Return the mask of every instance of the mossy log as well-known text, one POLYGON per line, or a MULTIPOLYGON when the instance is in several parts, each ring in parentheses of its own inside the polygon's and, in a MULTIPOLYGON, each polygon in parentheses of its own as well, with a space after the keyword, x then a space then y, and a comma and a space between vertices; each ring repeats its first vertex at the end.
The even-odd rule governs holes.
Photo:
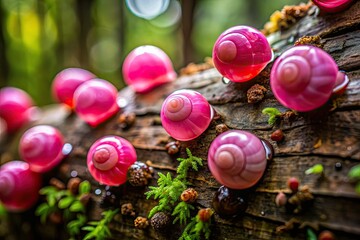
MULTIPOLYGON (((205 160, 205 165, 199 172, 190 172, 189 180, 200 195, 195 205, 199 207, 211 207, 214 194, 220 185, 212 176, 206 164, 207 152, 210 144, 217 134, 216 129, 217 124, 224 124, 230 129, 241 129, 250 131, 273 144, 275 152, 274 158, 269 162, 265 174, 258 184, 250 190, 247 209, 244 215, 229 219, 224 219, 215 214, 212 223, 211 239, 304 239, 306 235, 306 228, 310 227, 316 232, 327 229, 333 232, 337 239, 360 239, 360 195, 355 193, 355 186, 347 177, 350 168, 360 162, 360 3, 356 1, 348 10, 335 14, 319 14, 314 6, 308 14, 289 29, 271 35, 273 47, 277 55, 290 46, 301 36, 320 36, 323 49, 333 56, 340 69, 345 70, 351 81, 345 93, 336 99, 332 99, 322 108, 309 113, 301 113, 290 119, 277 121, 273 127, 268 124, 268 117, 260 112, 267 107, 274 107, 283 112, 287 110, 274 97, 269 86, 269 76, 271 64, 256 78, 246 83, 232 83, 224 84, 220 75, 214 68, 188 76, 179 77, 176 81, 160 87, 147 94, 136 94, 129 88, 122 89, 119 94, 126 102, 120 113, 108 121, 95 128, 90 127, 74 114, 69 115, 59 105, 44 109, 44 117, 35 124, 44 123, 54 125, 60 129, 68 142, 74 145, 72 153, 53 171, 45 176, 44 185, 47 179, 55 176, 66 183, 74 170, 80 178, 89 180, 92 184, 92 200, 88 210, 89 219, 99 220, 105 208, 102 203, 103 197, 94 193, 97 188, 105 192, 105 188, 93 180, 86 167, 86 155, 90 146, 97 138, 107 135, 119 135, 129 140, 134 145, 140 162, 151 161, 155 174, 149 185, 156 185, 157 173, 174 172, 178 164, 176 157, 186 157, 185 148, 190 148, 193 154, 205 160), (180 153, 172 156, 167 153, 165 145, 172 140, 162 127, 159 115, 161 105, 165 97, 175 90, 184 88, 193 89, 203 94, 218 114, 204 134, 192 142, 180 142, 180 153), (275 205, 274 200, 278 192, 282 191, 288 194, 287 181, 289 177, 297 177, 303 185, 308 185, 314 196, 313 205, 299 214, 295 214, 275 205), (247 103, 247 90, 257 82, 268 89, 263 100, 254 104, 247 103), (128 129, 122 128, 117 118, 122 113, 136 113, 136 123, 128 129), (314 175, 305 175, 305 170, 318 162, 324 165, 324 176, 314 175), (277 143, 270 139, 271 132, 279 128, 283 130, 285 137, 284 141, 277 143), (296 224, 293 230, 277 233, 275 229, 292 220, 296 224), (336 171, 334 167, 335 163, 342 163, 342 170, 336 171)), ((32 209, 24 214, 9 214, 10 226, 8 236, 30 239, 66 239, 65 226, 48 223, 44 226, 40 224, 32 209), (17 230, 20 225, 22 231, 17 230)), ((114 187, 109 189, 116 197, 115 202, 106 207, 119 207, 124 203, 132 203, 138 216, 147 216, 151 208, 157 203, 153 200, 146 200, 144 193, 148 188, 136 188, 129 185, 114 187)), ((121 216, 111 226, 113 239, 177 239, 182 231, 177 227, 169 236, 161 236, 152 229, 141 230, 134 228, 134 218, 121 216)), ((5 143, 1 150, 3 159, 7 156, 16 158, 15 144, 5 143)))

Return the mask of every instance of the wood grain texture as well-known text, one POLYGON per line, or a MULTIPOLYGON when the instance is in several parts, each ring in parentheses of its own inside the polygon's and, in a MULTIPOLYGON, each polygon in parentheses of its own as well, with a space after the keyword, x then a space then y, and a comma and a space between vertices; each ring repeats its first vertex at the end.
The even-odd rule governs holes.
MULTIPOLYGON (((309 113, 299 113, 292 121, 278 121, 273 128, 267 124, 267 117, 260 112, 264 107, 275 107, 285 113, 286 109, 277 102, 270 89, 261 102, 254 104, 247 103, 246 90, 257 82, 269 89, 269 74, 271 68, 271 64, 257 77, 250 82, 224 84, 218 72, 212 69, 190 76, 181 77, 174 82, 161 87, 145 95, 137 95, 129 88, 122 89, 119 94, 127 103, 122 112, 134 112, 137 116, 134 126, 127 130, 123 130, 117 121, 118 115, 96 128, 91 128, 74 115, 68 115, 58 106, 44 111, 45 115, 38 123, 52 124, 62 130, 67 142, 74 144, 74 150, 64 161, 62 165, 46 177, 54 175, 66 182, 72 171, 76 171, 79 177, 92 181, 92 191, 105 188, 94 181, 86 168, 86 158, 87 150, 96 139, 105 135, 115 134, 126 138, 135 146, 139 161, 145 162, 149 160, 154 164, 155 176, 150 185, 155 185, 158 172, 174 172, 177 165, 176 157, 185 157, 185 148, 189 147, 194 155, 205 159, 205 165, 198 173, 190 172, 189 179, 200 195, 196 203, 197 207, 210 207, 213 196, 220 184, 213 178, 206 164, 208 146, 216 136, 216 124, 224 123, 231 129, 241 129, 250 131, 273 144, 275 151, 274 159, 269 162, 264 176, 256 186, 249 190, 248 197, 249 205, 244 216, 231 219, 224 219, 215 214, 212 227, 213 231, 211 239, 305 239, 305 226, 310 226, 333 231, 338 239, 360 239, 360 196, 354 192, 354 186, 347 177, 349 169, 360 162, 360 30, 360 4, 358 0, 352 7, 344 12, 333 15, 321 14, 314 10, 290 29, 274 37, 273 46, 278 55, 300 37, 306 35, 318 35, 322 37, 324 49, 332 55, 341 69, 346 70, 351 81, 345 94, 328 102, 324 107, 309 113), (193 89, 203 94, 208 100, 220 117, 213 121, 205 133, 193 141, 181 143, 181 151, 179 155, 171 156, 166 153, 165 145, 171 139, 162 127, 159 114, 163 99, 174 90, 185 88, 193 89), (301 214, 294 214, 276 206, 274 200, 277 193, 281 191, 289 193, 285 183, 290 176, 298 177, 303 185, 308 185, 315 196, 313 206, 301 214), (295 217, 303 226, 298 230, 276 234, 276 228, 295 217), (316 163, 323 163, 325 170, 325 177, 314 175, 305 175, 305 170, 316 163), (285 140, 278 144, 270 140, 270 134, 277 128, 284 130, 285 140), (342 163, 342 171, 335 171, 334 165, 338 162, 342 163), (316 147, 320 140, 322 145, 316 147)), ((114 239, 177 239, 181 230, 177 225, 169 236, 160 236, 150 228, 143 230, 134 229, 133 218, 121 216, 111 226, 114 239)), ((117 197, 116 206, 129 202, 134 205, 137 215, 145 217, 156 202, 152 200, 146 200, 144 194, 147 188, 136 188, 126 185, 110 189, 117 197)), ((102 211, 100 195, 93 194, 89 213, 90 219, 99 219, 102 211)), ((3 154, 11 154, 14 148, 7 145, 1 147, 3 154)), ((38 235, 43 233, 37 223, 38 235)))

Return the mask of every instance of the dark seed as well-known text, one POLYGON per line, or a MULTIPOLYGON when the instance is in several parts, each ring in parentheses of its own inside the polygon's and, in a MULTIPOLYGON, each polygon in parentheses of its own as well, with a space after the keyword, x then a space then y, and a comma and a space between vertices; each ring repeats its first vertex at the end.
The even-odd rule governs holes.
POLYGON ((225 217, 236 217, 236 216, 244 213, 247 207, 247 203, 241 191, 230 189, 224 186, 221 186, 215 194, 212 204, 214 209, 220 216, 225 217))

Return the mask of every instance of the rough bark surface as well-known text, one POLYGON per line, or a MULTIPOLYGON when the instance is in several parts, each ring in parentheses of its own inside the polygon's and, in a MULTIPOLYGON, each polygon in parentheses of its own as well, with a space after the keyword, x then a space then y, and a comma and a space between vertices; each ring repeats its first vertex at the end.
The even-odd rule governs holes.
MULTIPOLYGON (((96 128, 90 127, 74 115, 68 115, 59 106, 45 111, 45 117, 38 123, 49 123, 59 128, 68 142, 74 144, 74 150, 64 161, 62 165, 46 177, 56 176, 66 182, 72 171, 76 171, 79 177, 91 181, 93 194, 96 188, 104 191, 105 187, 94 181, 86 168, 86 152, 97 138, 112 134, 121 136, 129 140, 136 148, 139 162, 151 161, 155 172, 151 185, 156 185, 157 173, 175 172, 178 157, 185 157, 185 148, 189 147, 194 155, 203 158, 206 165, 198 172, 191 172, 189 180, 200 195, 195 206, 202 207, 211 207, 213 196, 220 185, 212 176, 206 164, 208 146, 216 136, 216 124, 224 123, 231 129, 241 129, 250 131, 262 138, 270 141, 275 148, 275 156, 269 163, 264 176, 256 186, 249 190, 249 204, 244 216, 231 219, 224 219, 215 214, 213 219, 211 239, 304 239, 306 234, 306 226, 333 231, 338 239, 360 239, 360 196, 355 193, 353 183, 349 182, 347 174, 351 167, 360 163, 360 4, 358 0, 351 8, 343 12, 331 15, 319 14, 315 11, 302 19, 290 29, 274 37, 273 47, 278 55, 300 37, 306 35, 320 35, 326 51, 332 55, 341 69, 346 71, 351 81, 345 94, 328 102, 323 108, 309 113, 301 113, 289 121, 279 121, 272 127, 267 122, 267 116, 262 114, 261 110, 266 107, 275 107, 283 112, 287 111, 274 97, 269 86, 269 75, 271 64, 255 79, 247 83, 223 83, 221 77, 214 68, 191 76, 181 77, 174 82, 156 89, 150 93, 143 95, 137 95, 128 87, 118 93, 127 103, 122 112, 135 112, 137 117, 135 124, 127 130, 122 129, 117 120, 120 113, 115 117, 96 128), (171 156, 166 152, 165 146, 171 139, 161 125, 159 114, 163 99, 174 90, 184 88, 194 89, 204 95, 220 117, 214 120, 204 134, 190 142, 182 142, 179 155, 171 156), (300 178, 301 185, 308 185, 315 197, 313 205, 303 213, 294 214, 276 206, 274 202, 275 197, 279 191, 289 192, 286 182, 291 176, 300 178), (260 83, 268 89, 263 100, 255 104, 247 103, 246 90, 256 83, 260 83), (300 229, 280 234, 276 233, 276 228, 293 218, 300 222, 300 229), (305 175, 304 171, 316 163, 324 164, 325 178, 318 175, 305 175), (285 139, 280 144, 270 140, 270 134, 279 127, 284 131, 285 139), (335 171, 334 166, 339 161, 342 165, 341 171, 335 171)), ((117 239, 177 239, 181 231, 176 228, 171 236, 160 236, 150 228, 143 230, 134 229, 132 217, 119 217, 112 227, 113 237, 117 239)), ((152 200, 146 200, 144 194, 147 188, 137 188, 126 185, 121 187, 109 189, 117 196, 116 206, 120 207, 123 203, 132 202, 138 216, 146 216, 156 203, 152 200)), ((92 201, 89 211, 89 219, 100 219, 100 213, 105 209, 100 206, 102 195, 92 194, 92 201)), ((36 221, 33 225, 37 234, 44 234, 42 238, 65 237, 60 226, 55 237, 47 231, 36 221)), ((11 219, 16 222, 32 213, 11 215, 11 219)), ((3 157, 13 149, 9 147, 3 157)), ((57 228, 49 223, 46 227, 57 228)))

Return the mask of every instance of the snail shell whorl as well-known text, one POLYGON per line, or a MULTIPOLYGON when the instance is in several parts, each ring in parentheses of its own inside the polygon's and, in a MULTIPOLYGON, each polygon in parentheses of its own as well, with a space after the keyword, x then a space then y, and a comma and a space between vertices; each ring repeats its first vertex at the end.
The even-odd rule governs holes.
POLYGON ((29 169, 29 164, 25 162, 19 161, 12 161, 5 164, 0 167, 0 200, 7 210, 12 211, 22 211, 27 209, 31 207, 37 201, 39 194, 38 194, 41 184, 41 179, 40 174, 33 172, 29 169))
POLYGON ((213 52, 213 58, 214 64, 218 71, 225 77, 234 82, 242 82, 250 80, 259 74, 271 60, 273 55, 270 45, 264 35, 256 29, 246 26, 235 26, 227 30, 220 35, 214 45, 213 52))
POLYGON ((326 12, 333 13, 338 12, 344 10, 351 5, 354 1, 352 0, 312 0, 312 2, 316 5, 322 10, 326 12))
POLYGON ((162 124, 165 130, 174 138, 182 141, 186 141, 194 139, 202 134, 208 127, 212 119, 214 113, 212 108, 205 98, 199 93, 195 91, 191 90, 179 90, 174 92, 166 98, 162 106, 161 112, 161 116, 162 124))
POLYGON ((40 125, 29 129, 25 132, 20 140, 19 148, 19 152, 21 156, 25 161, 29 163, 31 170, 35 172, 45 172, 51 169, 60 163, 65 156, 62 151, 64 144, 64 140, 62 135, 59 130, 51 126, 45 125, 40 125))
POLYGON ((280 103, 281 103, 285 106, 300 112, 310 111, 319 107, 325 103, 330 97, 334 88, 338 71, 337 65, 330 55, 318 48, 310 46, 296 46, 283 53, 275 62, 271 71, 270 82, 273 93, 280 103))
POLYGON ((208 154, 208 163, 210 170, 217 181, 226 186, 233 189, 243 189, 248 188, 257 183, 262 176, 265 170, 267 162, 264 148, 259 138, 249 132, 238 130, 231 130, 221 134, 211 143, 208 154))
POLYGON ((135 162, 137 157, 136 152, 134 148, 131 143, 124 139, 120 137, 116 136, 107 136, 97 140, 91 147, 88 153, 87 158, 87 165, 90 172, 93 177, 100 183, 112 186, 116 186, 122 184, 126 181, 126 177, 128 168, 135 162))

